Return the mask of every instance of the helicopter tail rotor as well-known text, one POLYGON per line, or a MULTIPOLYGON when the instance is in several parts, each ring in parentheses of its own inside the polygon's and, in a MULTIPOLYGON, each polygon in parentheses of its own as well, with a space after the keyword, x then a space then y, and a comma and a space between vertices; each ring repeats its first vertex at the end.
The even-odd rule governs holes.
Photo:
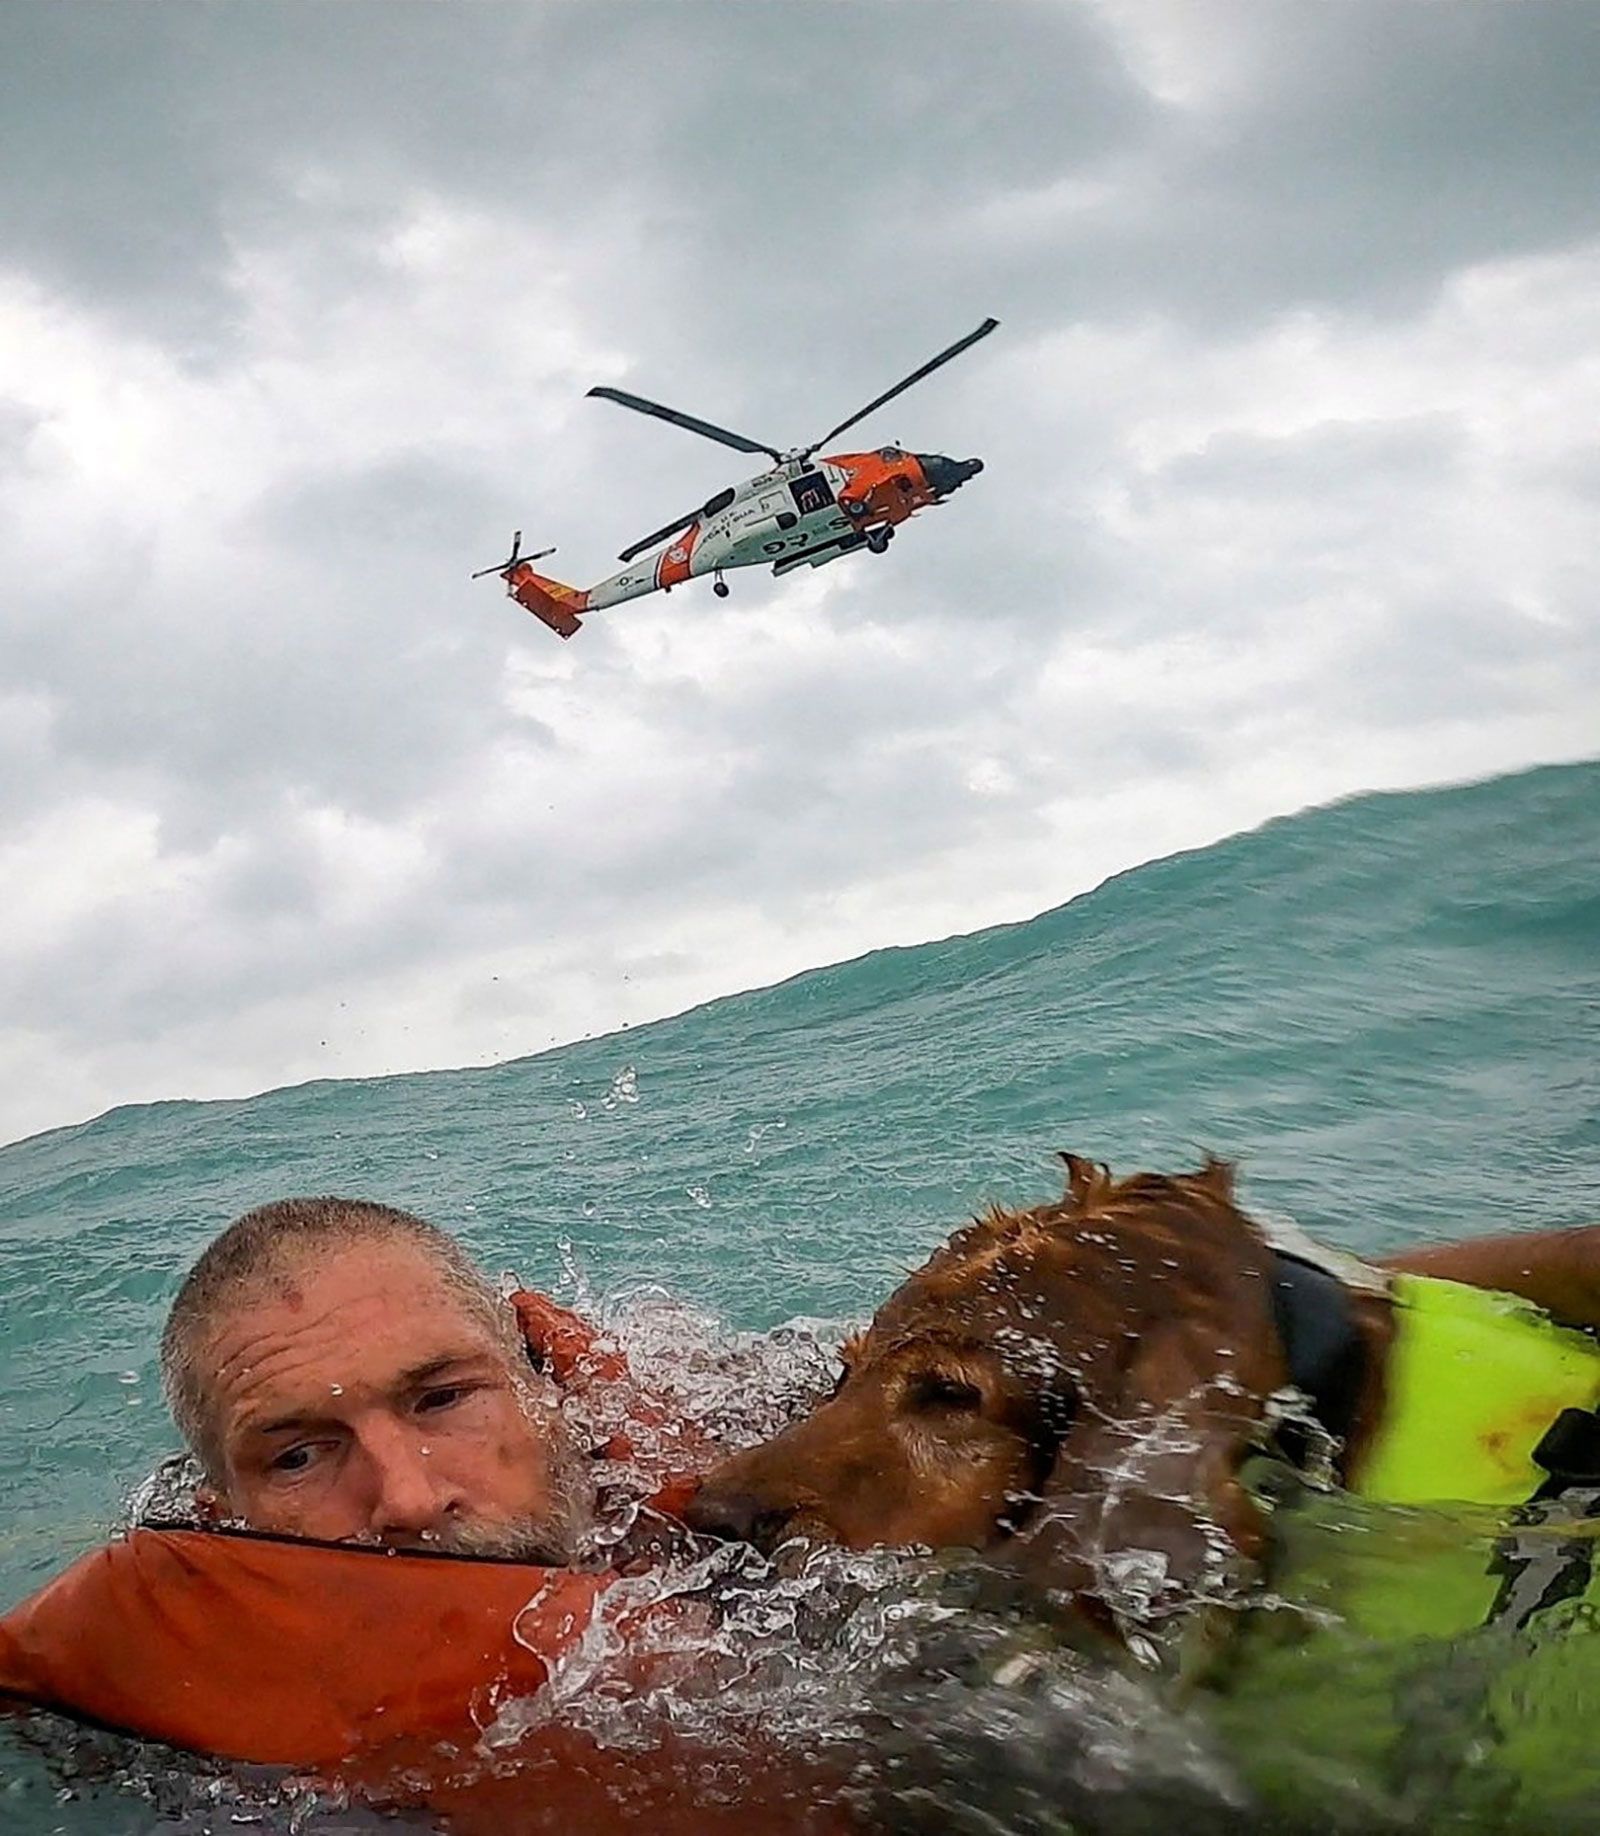
POLYGON ((514 535, 510 554, 505 561, 475 572, 471 577, 477 579, 492 574, 505 578, 509 595, 559 636, 570 639, 581 627, 579 614, 588 608, 588 593, 536 573, 530 564, 556 552, 554 547, 524 555, 520 547, 522 533, 519 529, 514 535))
POLYGON ((554 547, 525 555, 521 553, 520 547, 522 532, 518 529, 514 534, 510 555, 506 560, 475 572, 470 577, 475 580, 493 574, 509 579, 512 570, 522 563, 540 560, 556 552, 554 547))

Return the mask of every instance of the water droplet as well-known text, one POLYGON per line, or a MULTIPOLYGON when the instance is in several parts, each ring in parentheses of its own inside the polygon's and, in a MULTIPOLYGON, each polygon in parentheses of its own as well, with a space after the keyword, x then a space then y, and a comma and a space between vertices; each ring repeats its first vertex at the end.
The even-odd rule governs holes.
POLYGON ((339 1396, 343 1394, 343 1386, 337 1383, 330 1384, 330 1394, 334 1396, 339 1396))

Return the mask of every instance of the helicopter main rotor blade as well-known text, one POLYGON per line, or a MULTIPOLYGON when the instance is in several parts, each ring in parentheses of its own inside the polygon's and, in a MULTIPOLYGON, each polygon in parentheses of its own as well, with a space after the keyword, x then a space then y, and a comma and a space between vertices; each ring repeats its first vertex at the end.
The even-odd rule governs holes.
POLYGON ((621 551, 618 558, 624 563, 631 562, 634 558, 659 542, 663 542, 687 527, 701 515, 701 510, 697 508, 621 551))
POLYGON ((589 396, 608 400, 642 413, 664 420, 745 453, 770 455, 774 460, 781 462, 783 455, 775 449, 688 414, 625 391, 605 386, 596 386, 587 391, 589 396))
POLYGON ((804 450, 804 456, 808 458, 839 435, 960 354, 998 327, 999 320, 989 317, 972 332, 951 345, 845 420, 804 450))

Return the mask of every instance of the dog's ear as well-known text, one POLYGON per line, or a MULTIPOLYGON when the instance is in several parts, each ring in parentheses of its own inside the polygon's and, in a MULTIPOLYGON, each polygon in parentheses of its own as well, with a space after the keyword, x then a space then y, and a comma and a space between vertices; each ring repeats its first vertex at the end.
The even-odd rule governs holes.
POLYGON ((1191 1178, 1194 1184, 1225 1203, 1234 1204, 1235 1198, 1236 1163, 1214 1156, 1208 1152, 1202 1166, 1191 1178))
POLYGON ((1092 1200, 1100 1196, 1111 1183, 1109 1166, 1063 1150, 1059 1155, 1067 1170, 1066 1198, 1078 1209, 1082 1209, 1092 1200))

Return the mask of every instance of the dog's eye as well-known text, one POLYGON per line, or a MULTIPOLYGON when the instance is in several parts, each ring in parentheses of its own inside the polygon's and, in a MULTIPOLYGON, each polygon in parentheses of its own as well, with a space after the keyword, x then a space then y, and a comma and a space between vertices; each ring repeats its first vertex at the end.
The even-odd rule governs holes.
POLYGON ((982 1407, 983 1391, 973 1383, 937 1372, 923 1372, 913 1378, 909 1387, 909 1399, 915 1408, 944 1411, 971 1411, 982 1407))

